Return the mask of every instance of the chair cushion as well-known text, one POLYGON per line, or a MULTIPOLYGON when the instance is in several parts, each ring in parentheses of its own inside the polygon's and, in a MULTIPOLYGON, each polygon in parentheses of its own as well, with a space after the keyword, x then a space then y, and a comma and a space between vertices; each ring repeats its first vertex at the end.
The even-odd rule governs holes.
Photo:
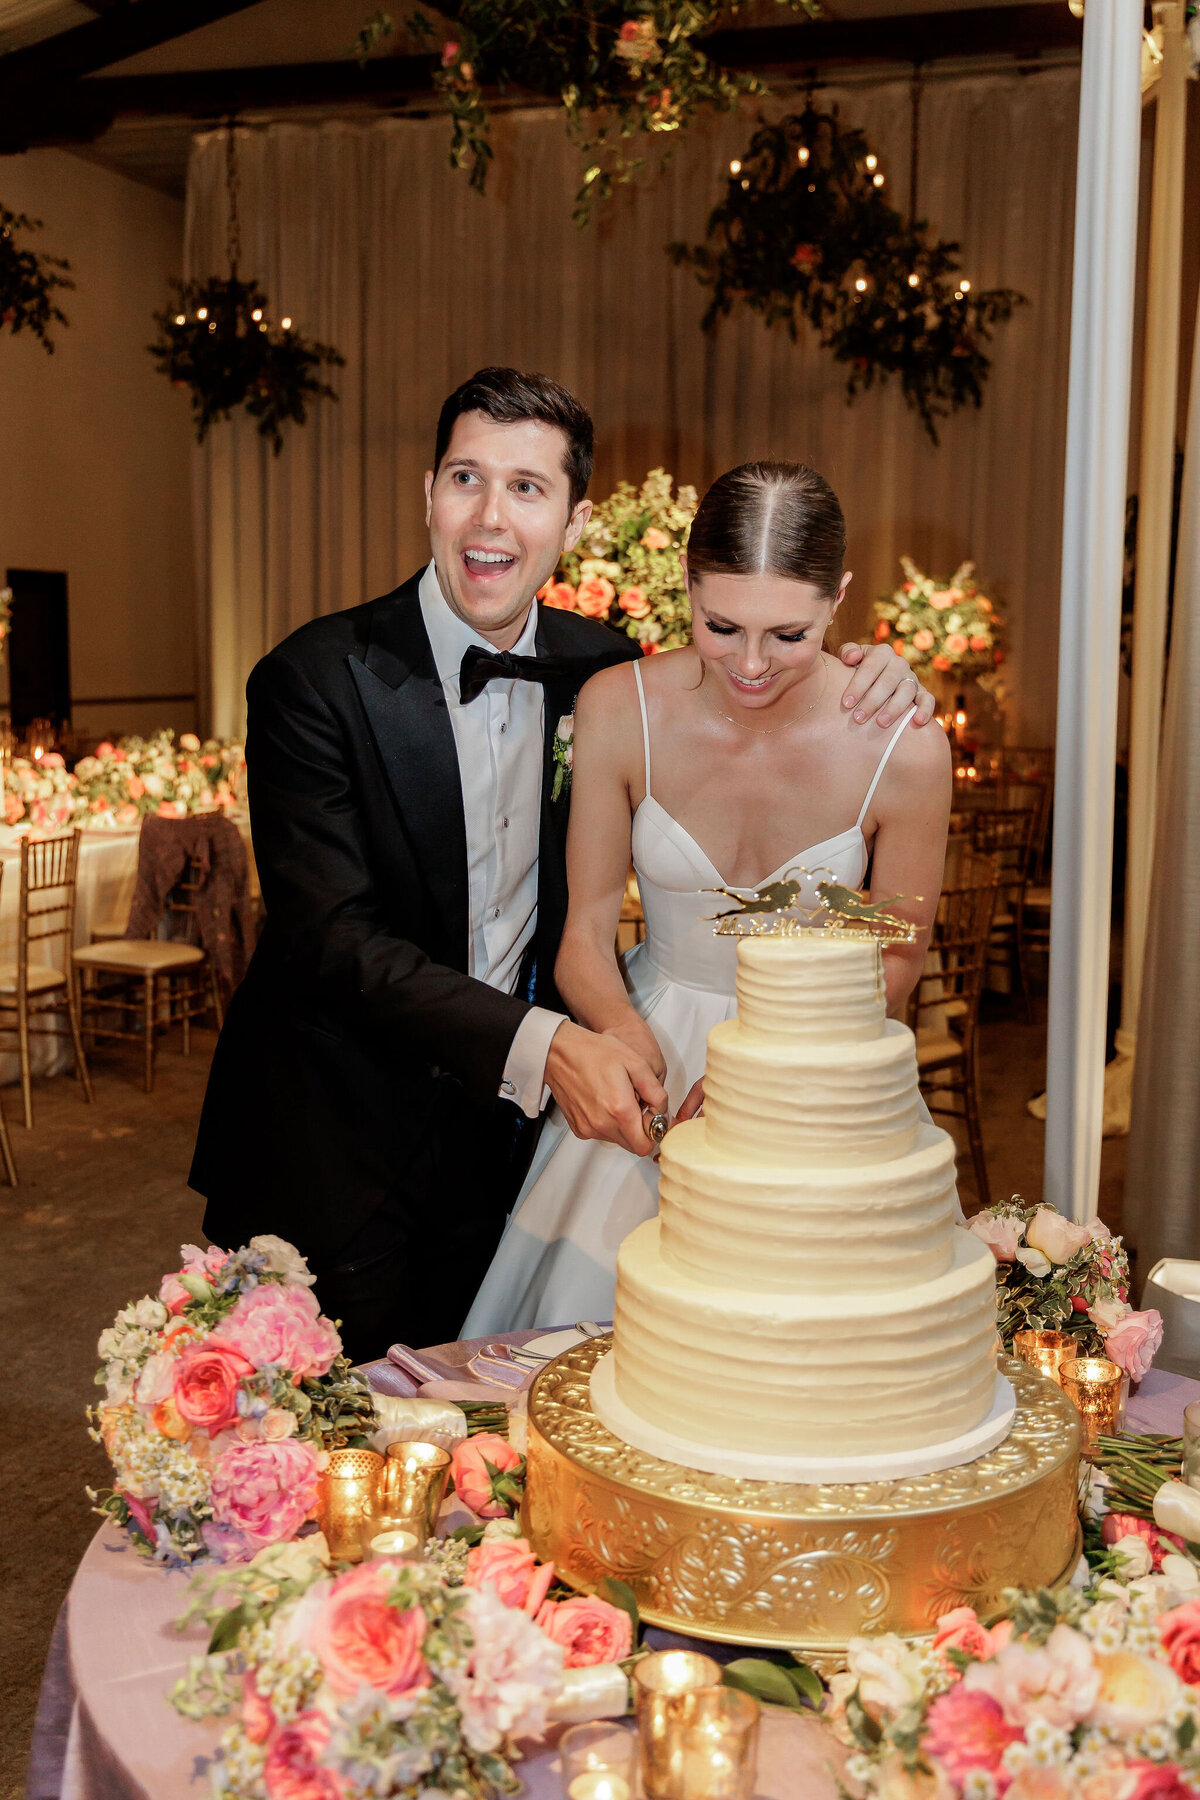
MULTIPOLYGON (((45 965, 30 965, 27 974, 27 988, 29 992, 43 992, 66 985, 66 977, 62 971, 45 965)), ((18 985, 18 963, 0 964, 0 993, 15 993, 18 985)))
POLYGON ((960 1039, 947 1035, 919 1032, 917 1034, 917 1059, 919 1071, 953 1062, 962 1061, 964 1054, 964 1047, 960 1039))
POLYGON ((1051 903, 1051 886, 1031 886, 1026 889, 1025 896, 1025 909, 1049 910, 1051 903))
POLYGON ((172 972, 203 962, 204 952, 195 946, 163 940, 124 940, 95 944, 76 950, 72 957, 76 966, 138 975, 172 972))

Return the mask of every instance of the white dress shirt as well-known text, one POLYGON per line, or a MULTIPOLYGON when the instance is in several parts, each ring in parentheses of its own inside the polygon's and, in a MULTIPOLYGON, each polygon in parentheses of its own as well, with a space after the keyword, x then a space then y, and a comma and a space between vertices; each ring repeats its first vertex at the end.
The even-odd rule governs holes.
MULTIPOLYGON (((476 699, 463 705, 459 692, 459 668, 467 647, 494 648, 451 610, 442 593, 432 560, 420 580, 419 600, 438 675, 445 694, 456 746, 465 817, 469 890, 468 974, 511 995, 518 984, 522 960, 536 929, 544 738, 544 689, 538 681, 492 679, 476 699)), ((545 1066, 551 1040, 564 1016, 535 1006, 524 1018, 513 1039, 499 1092, 536 1118, 546 1100, 545 1066)), ((535 654, 536 606, 532 606, 526 626, 511 650, 520 655, 535 654)))

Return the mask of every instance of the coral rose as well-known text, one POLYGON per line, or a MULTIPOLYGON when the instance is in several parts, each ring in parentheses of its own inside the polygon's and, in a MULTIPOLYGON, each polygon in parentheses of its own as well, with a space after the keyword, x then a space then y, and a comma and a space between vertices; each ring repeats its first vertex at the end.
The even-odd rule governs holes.
POLYGON ((923 652, 933 648, 935 641, 934 633, 927 628, 922 628, 915 633, 912 640, 913 647, 917 650, 923 652))
POLYGON ((954 590, 938 591, 929 597, 929 603, 935 610, 948 610, 954 603, 954 590))
POLYGON ((651 526, 644 533, 641 540, 644 547, 650 550, 664 550, 670 547, 671 540, 668 534, 656 527, 651 526))
POLYGON ((621 610, 634 619, 646 618, 651 613, 651 606, 642 589, 635 585, 621 592, 617 604, 621 610))
POLYGON ((1164 1652, 1171 1667, 1183 1682, 1191 1686, 1200 1686, 1200 1601, 1193 1600, 1161 1614, 1158 1621, 1164 1652))
POLYGON ((215 1340, 211 1334, 208 1340, 186 1347, 180 1355, 173 1374, 174 1400, 180 1416, 189 1424, 213 1435, 238 1422, 237 1396, 241 1381, 254 1372, 254 1364, 232 1345, 215 1340))
POLYGON ((1172 1763, 1155 1764, 1147 1762, 1129 1764, 1131 1774, 1136 1773, 1136 1785, 1127 1792, 1127 1800, 1195 1800, 1196 1788, 1187 1780, 1179 1767, 1172 1763))
POLYGON ((508 1517, 519 1497, 518 1487, 523 1458, 506 1440, 494 1434, 480 1433, 459 1443, 452 1455, 451 1475, 457 1495, 467 1507, 482 1518, 508 1517))
POLYGON ((265 1743, 270 1736, 276 1722, 274 1711, 269 1701, 258 1691, 253 1672, 248 1670, 243 1677, 242 1726, 248 1740, 253 1743, 265 1743))
POLYGON ((1005 1791, 1007 1800, 1075 1800, 1077 1790, 1062 1769, 1046 1766, 1027 1766, 1019 1771, 1005 1791))
POLYGON ((258 1367, 274 1364, 302 1378, 325 1375, 341 1349, 341 1340, 332 1322, 322 1316, 317 1300, 309 1288, 264 1282, 242 1294, 235 1308, 212 1333, 208 1342, 216 1340, 232 1345, 258 1367))
POLYGON ((565 610, 574 610, 576 603, 576 591, 568 582, 550 582, 541 592, 543 604, 554 609, 565 610))
POLYGON ((468 1586, 480 1587, 490 1584, 504 1604, 535 1617, 541 1608, 554 1577, 554 1563, 540 1564, 524 1537, 485 1540, 468 1553, 464 1583, 468 1586))
POLYGON ((126 784, 127 795, 132 800, 136 800, 144 796, 146 792, 145 784, 138 776, 132 775, 126 784))
POLYGON ((1148 1371, 1162 1342, 1163 1324, 1161 1316, 1156 1310, 1127 1313, 1105 1337, 1105 1352, 1132 1380, 1140 1381, 1148 1371))
POLYGON ((241 1533, 252 1549, 294 1537, 317 1503, 319 1484, 317 1454, 309 1445, 290 1439, 279 1442, 234 1443, 218 1459, 212 1473, 211 1500, 214 1522, 241 1533))
POLYGON ((309 1711, 299 1715, 276 1735, 268 1751, 263 1773, 264 1786, 269 1800, 339 1800, 345 1790, 332 1770, 321 1766, 321 1758, 330 1740, 331 1727, 324 1715, 316 1711, 309 1711))
POLYGON ((174 1440, 185 1441, 192 1436, 193 1427, 180 1416, 174 1397, 168 1396, 154 1406, 152 1413, 152 1421, 156 1430, 163 1436, 174 1440))
POLYGON ((1050 1207, 1042 1206, 1035 1211, 1025 1231, 1026 1244, 1041 1251, 1053 1264, 1065 1264, 1092 1239, 1088 1225, 1074 1223, 1050 1207))
POLYGON ((968 648, 968 639, 961 633, 950 633, 945 640, 945 650, 952 656, 962 655, 968 648))
POLYGON ((876 642, 880 642, 891 636, 891 626, 887 620, 880 620, 875 627, 874 638, 876 642))
POLYGON ((1106 1545, 1116 1547, 1125 1539, 1136 1538, 1143 1540, 1151 1553, 1152 1572, 1159 1572, 1164 1557, 1172 1545, 1183 1550, 1183 1540, 1175 1533, 1164 1531, 1149 1521, 1119 1512, 1109 1512, 1104 1515, 1101 1531, 1102 1540, 1106 1545))
POLYGON ((353 1697, 362 1682, 394 1698, 427 1686, 432 1678, 421 1648, 426 1632, 426 1618, 419 1606, 403 1610, 388 1602, 395 1576, 394 1566, 384 1561, 363 1564, 337 1579, 309 1627, 308 1646, 321 1660, 326 1679, 339 1698, 353 1697))
POLYGON ((948 657, 939 653, 932 658, 932 667, 940 672, 945 672, 949 671, 952 665, 948 657))
POLYGON ((947 1667, 953 1668, 944 1654, 946 1650, 953 1648, 980 1659, 988 1658, 1004 1647, 1011 1635, 1011 1621, 1003 1620, 990 1630, 981 1624, 974 1609, 968 1605, 955 1609, 939 1618, 932 1646, 947 1667))
POLYGON ((977 652, 985 650, 989 647, 989 638, 978 635, 972 635, 969 641, 971 650, 977 652))
POLYGON ((966 1229, 985 1243, 992 1250, 998 1264, 1014 1261, 1021 1240, 1022 1222, 1018 1217, 1011 1215, 1004 1216, 983 1212, 973 1216, 967 1223, 966 1229))
POLYGON ((622 1610, 594 1596, 577 1596, 561 1603, 547 1602, 537 1615, 536 1623, 552 1640, 563 1646, 565 1667, 574 1668, 617 1662, 631 1653, 633 1636, 631 1617, 622 1610))
POLYGON ((1080 1633, 1062 1624, 1055 1626, 1044 1645, 1038 1649, 1011 1642, 992 1660, 970 1664, 963 1676, 964 1689, 989 1694, 999 1703, 1008 1722, 1022 1729, 1038 1717, 1055 1726, 1069 1728, 1088 1715, 1100 1688, 1100 1676, 1089 1641, 1080 1633))
POLYGON ((940 1762, 954 1781, 962 1783, 971 1769, 984 1769, 994 1774, 999 1771, 1003 1754, 1008 1745, 1021 1739, 1021 1731, 1006 1721, 1000 1705, 992 1696, 957 1686, 934 1700, 927 1714, 924 1748, 940 1762))
POLYGON ((580 583, 575 594, 575 608, 586 616, 599 618, 606 616, 617 593, 612 582, 605 578, 593 576, 580 583))

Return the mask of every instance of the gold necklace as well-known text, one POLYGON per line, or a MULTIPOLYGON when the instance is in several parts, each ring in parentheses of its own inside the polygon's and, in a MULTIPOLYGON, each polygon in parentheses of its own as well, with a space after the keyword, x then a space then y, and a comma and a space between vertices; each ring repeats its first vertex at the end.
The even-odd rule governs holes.
MULTIPOLYGON (((775 727, 758 727, 746 724, 714 706, 713 710, 721 717, 736 727, 758 735, 774 735, 795 725, 800 719, 788 720, 785 724, 775 727)), ((814 701, 805 708, 800 717, 804 717, 813 710, 823 697, 828 677, 828 665, 822 656, 823 677, 820 691, 814 701)))

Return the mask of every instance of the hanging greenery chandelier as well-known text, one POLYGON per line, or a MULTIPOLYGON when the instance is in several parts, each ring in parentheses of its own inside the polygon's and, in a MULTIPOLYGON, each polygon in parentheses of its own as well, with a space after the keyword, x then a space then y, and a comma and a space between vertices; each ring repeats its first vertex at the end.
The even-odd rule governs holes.
POLYGON ((935 444, 936 421, 969 403, 979 408, 991 361, 984 349, 995 324, 1008 319, 1025 297, 1011 289, 976 290, 962 272, 958 243, 932 239, 925 221, 908 221, 884 199, 885 175, 861 130, 841 126, 837 111, 821 112, 810 103, 803 112, 758 129, 744 154, 730 163, 724 198, 709 217, 705 245, 672 244, 668 252, 678 264, 691 267, 713 294, 702 324, 709 331, 738 304, 748 306, 770 324, 783 323, 794 340, 805 318, 837 361, 848 365, 848 396, 894 376, 935 444))
POLYGON ((344 366, 344 359, 333 347, 303 338, 286 316, 276 322, 271 316, 268 299, 257 283, 239 278, 240 228, 238 213, 238 182, 234 128, 229 126, 226 151, 226 171, 229 202, 227 240, 230 275, 171 285, 176 300, 153 318, 160 329, 160 339, 149 348, 158 368, 176 385, 189 388, 197 440, 202 443, 212 425, 241 407, 258 422, 259 434, 271 440, 276 456, 282 451, 284 422, 306 423, 309 403, 319 397, 337 399, 336 392, 315 374, 322 365, 344 366))
POLYGON ((71 265, 61 258, 35 252, 16 243, 16 232, 42 230, 42 221, 21 213, 15 213, 0 204, 0 330, 7 330, 16 335, 27 329, 40 340, 45 350, 52 354, 56 347, 49 333, 53 324, 66 325, 68 320, 52 297, 56 290, 73 289, 76 284, 66 275, 71 265))

